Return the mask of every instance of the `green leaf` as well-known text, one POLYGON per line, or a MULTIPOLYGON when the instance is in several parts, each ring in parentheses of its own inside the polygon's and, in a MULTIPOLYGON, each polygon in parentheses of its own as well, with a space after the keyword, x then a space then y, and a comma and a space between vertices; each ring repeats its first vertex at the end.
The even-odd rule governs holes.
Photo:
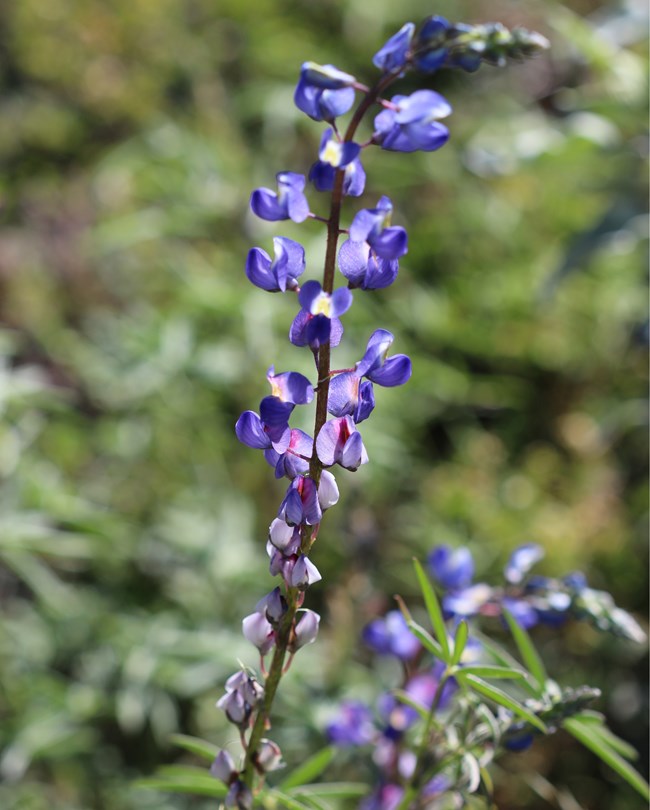
POLYGON ((605 739, 598 734, 594 734, 594 727, 592 723, 585 723, 575 718, 568 718, 563 723, 563 727, 580 742, 594 753, 615 771, 647 801, 650 801, 650 786, 638 772, 609 745, 605 739))
MULTIPOLYGON (((474 631, 474 636, 479 640, 481 644, 493 657, 499 664, 516 669, 521 667, 521 663, 516 659, 507 651, 491 639, 481 633, 474 631)), ((533 696, 539 698, 542 694, 542 690, 534 685, 532 677, 521 682, 521 686, 533 696)))
POLYGON ((307 760, 290 774, 280 783, 279 788, 285 790, 301 786, 319 777, 332 761, 336 754, 336 750, 333 746, 328 746, 315 754, 307 760))
POLYGON ((434 590, 423 568, 418 560, 414 558, 414 565, 417 577, 424 599, 436 638, 440 645, 443 653, 443 659, 446 663, 450 663, 451 658, 446 626, 439 602, 434 590))
POLYGON ((461 682, 473 690, 492 700, 498 704, 509 709, 518 716, 528 722, 543 733, 547 733, 547 729, 545 725, 536 715, 505 692, 473 675, 469 674, 464 674, 461 669, 456 676, 461 682))
POLYGON ((637 760, 639 755, 635 748, 625 741, 616 735, 605 725, 603 716, 596 712, 587 711, 572 716, 574 720, 578 720, 581 724, 589 726, 590 732, 599 735, 607 745, 627 759, 632 760, 637 760))
POLYGON ((395 598, 409 629, 418 639, 423 646, 437 658, 445 662, 444 654, 442 648, 424 628, 416 622, 413 619, 401 597, 396 595, 395 598))
POLYGON ((222 799, 227 793, 227 787, 221 782, 210 775, 205 769, 188 766, 167 766, 159 768, 152 777, 139 780, 135 783, 136 787, 175 793, 185 793, 211 796, 222 799))
POLYGON ((322 783, 305 785, 291 790, 291 794, 297 796, 315 796, 327 798, 350 798, 359 797, 367 794, 369 790, 369 786, 364 783, 357 783, 335 782, 333 783, 322 783))
POLYGON ((457 628, 454 640, 454 644, 452 660, 452 664, 454 665, 459 663, 466 646, 468 638, 468 625, 465 620, 461 620, 457 628))
POLYGON ((203 758, 211 763, 220 751, 219 747, 199 738, 181 734, 172 734, 170 738, 171 743, 203 758))
POLYGON ((306 805, 289 795, 275 788, 273 788, 264 792, 264 796, 261 798, 268 798, 272 800, 267 806, 272 807, 274 806, 283 808, 283 810, 313 810, 313 804, 306 805))
POLYGON ((499 679, 526 679, 527 673, 520 669, 516 669, 509 667, 490 665, 467 665, 458 669, 457 674, 465 673, 479 676, 479 677, 499 679))
POLYGON ((399 689, 394 689, 390 692, 399 701, 413 708, 419 715, 422 719, 426 720, 429 715, 429 711, 424 706, 413 699, 413 697, 403 690, 399 689))
POLYGON ((540 695, 548 678, 544 665, 526 630, 522 628, 509 611, 504 608, 503 614, 508 624, 520 654, 525 665, 539 686, 540 695))

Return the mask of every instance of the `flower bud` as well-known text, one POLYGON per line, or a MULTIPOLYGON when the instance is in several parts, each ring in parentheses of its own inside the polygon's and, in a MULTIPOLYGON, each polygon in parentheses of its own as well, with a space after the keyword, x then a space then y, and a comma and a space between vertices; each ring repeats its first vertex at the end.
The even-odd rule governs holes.
POLYGON ((225 806, 228 808, 236 808, 236 810, 253 810, 253 796, 251 790, 242 782, 238 780, 231 785, 225 800, 225 806))
POLYGON ((321 580, 322 576, 314 564, 303 554, 298 557, 291 571, 288 584, 291 587, 297 588, 304 590, 310 585, 321 580))
POLYGON ((287 604, 286 600, 282 594, 279 587, 277 587, 260 600, 256 606, 256 611, 264 616, 274 626, 278 624, 287 610, 287 604))
POLYGON ((251 706, 247 704, 241 693, 238 691, 227 692, 215 705, 224 711, 229 722, 241 727, 245 727, 251 714, 251 706))
POLYGON ((257 764, 263 771, 267 772, 275 770, 284 766, 282 759, 282 754, 278 745, 273 741, 263 738, 260 742, 257 758, 257 764))
POLYGON ((275 641, 273 627, 263 615, 257 612, 244 618, 242 622, 242 628, 243 634, 247 640, 257 647, 261 655, 265 655, 274 645, 275 641))
POLYGON ((302 647, 313 642, 316 638, 319 630, 320 616, 315 612, 305 608, 300 619, 295 626, 293 639, 289 646, 289 651, 293 653, 302 647))
POLYGON ((233 780, 237 776, 238 772, 235 767, 234 762, 230 754, 225 750, 221 750, 213 762, 210 768, 210 772, 215 778, 219 779, 227 785, 230 785, 233 780))

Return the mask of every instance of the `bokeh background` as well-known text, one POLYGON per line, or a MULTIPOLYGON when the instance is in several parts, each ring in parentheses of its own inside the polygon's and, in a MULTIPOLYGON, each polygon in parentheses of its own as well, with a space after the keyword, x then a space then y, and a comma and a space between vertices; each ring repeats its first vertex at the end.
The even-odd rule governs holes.
MULTIPOLYGON (((356 296, 336 363, 353 363, 374 328, 389 328, 415 364, 409 388, 378 391, 378 408, 363 432, 372 462, 356 474, 340 474, 341 504, 329 513, 314 555, 325 582, 309 591, 310 605, 324 613, 320 642, 299 655, 278 700, 276 734, 290 763, 323 745, 323 726, 342 696, 370 697, 395 678, 390 663, 372 662, 357 640, 364 623, 392 605, 393 592, 417 600, 410 560, 440 542, 470 545, 482 577, 496 577, 512 547, 533 540, 548 549, 539 571, 559 575, 579 568, 643 621, 647 609, 646 366, 648 334, 646 281, 647 25, 644 2, 464 1, 372 0, 19 0, 0 9, 0 150, 3 229, 0 235, 0 605, 0 807, 33 810, 215 807, 213 800, 150 794, 131 784, 160 764, 187 758, 169 744, 169 733, 183 731, 223 744, 233 736, 214 704, 238 659, 253 665, 256 658, 240 636, 240 620, 271 587, 263 542, 283 490, 257 453, 238 444, 232 429, 237 416, 266 394, 265 368, 309 370, 308 358, 285 339, 295 302, 249 287, 243 272, 246 250, 282 233, 305 243, 312 277, 318 277, 324 242, 318 225, 261 224, 246 209, 252 187, 273 184, 277 170, 307 170, 323 129, 293 109, 292 94, 300 64, 309 58, 372 79, 370 56, 403 23, 437 12, 469 23, 495 19, 540 30, 553 42, 550 55, 503 71, 485 67, 476 75, 442 72, 434 83, 454 105, 451 142, 435 155, 368 154, 367 202, 389 193, 412 241, 396 285, 388 291, 356 296)), ((647 755, 647 681, 644 651, 582 625, 535 633, 551 672, 564 684, 601 686, 612 727, 647 755)), ((503 762, 498 776, 501 807, 633 810, 643 803, 574 742, 563 735, 503 762), (563 786, 555 799, 543 780, 563 786)), ((365 766, 344 765, 343 772, 364 779, 365 766)))

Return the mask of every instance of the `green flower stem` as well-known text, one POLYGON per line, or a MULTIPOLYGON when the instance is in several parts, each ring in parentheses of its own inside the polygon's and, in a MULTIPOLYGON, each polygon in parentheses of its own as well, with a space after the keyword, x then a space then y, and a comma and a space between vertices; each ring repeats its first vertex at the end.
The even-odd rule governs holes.
POLYGON ((420 777, 422 772, 429 745, 432 730, 435 725, 435 715, 439 707, 440 702, 446 682, 453 674, 449 666, 443 674, 438 684, 435 695, 426 720, 422 736, 417 753, 416 764, 411 775, 404 788, 404 795, 396 810, 408 810, 410 802, 416 797, 418 787, 415 783, 420 777))

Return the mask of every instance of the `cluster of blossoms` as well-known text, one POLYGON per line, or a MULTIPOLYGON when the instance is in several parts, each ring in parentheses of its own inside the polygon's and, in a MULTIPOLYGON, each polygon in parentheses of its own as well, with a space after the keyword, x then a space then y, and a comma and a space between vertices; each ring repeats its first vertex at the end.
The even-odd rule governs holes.
MULTIPOLYGON (((259 246, 249 250, 245 271, 252 284, 270 293, 296 294, 298 309, 288 332, 291 344, 311 350, 317 374, 313 382, 295 371, 276 373, 273 365, 266 374, 272 392, 260 401, 259 412, 245 411, 236 422, 236 435, 243 444, 262 451, 277 478, 287 478, 288 487, 269 529, 267 544, 271 575, 281 577, 281 585, 266 595, 243 621, 243 634, 259 651, 263 684, 245 670, 232 676, 218 705, 239 731, 245 757, 242 767, 236 767, 229 753, 221 751, 211 771, 229 787, 226 807, 251 808, 255 781, 282 762, 278 746, 261 736, 270 726, 269 713, 277 686, 294 653, 317 638, 320 616, 302 607, 306 590, 322 578, 309 556, 325 511, 337 503, 340 494, 331 468, 338 466, 354 471, 369 460, 358 425, 370 416, 375 406, 374 386, 399 387, 411 377, 411 360, 404 354, 388 356, 394 336, 383 328, 370 334, 364 354, 352 368, 331 370, 331 350, 339 344, 344 333, 341 318, 353 304, 353 291, 388 288, 398 276, 400 259, 408 252, 408 237, 404 228, 391 224, 392 202, 383 195, 374 206, 357 211, 347 229, 340 226, 342 197, 359 197, 364 191, 366 176, 361 160, 363 150, 375 147, 396 152, 433 151, 445 145, 450 131, 439 121, 452 113, 449 103, 436 91, 425 89, 387 99, 382 93, 410 69, 429 75, 445 65, 474 71, 482 61, 499 65, 507 56, 522 57, 546 46, 544 39, 521 28, 511 32, 500 26, 454 26, 441 17, 429 17, 419 28, 408 22, 372 58, 381 75, 371 89, 332 65, 303 64, 294 97, 297 107, 312 119, 328 123, 308 176, 288 171, 277 173, 277 190, 258 188, 251 194, 250 207, 264 221, 323 221, 327 227, 327 249, 323 279, 302 281, 307 264, 304 246, 284 235, 273 238, 273 256, 259 246), (294 408, 311 404, 316 399, 313 436, 289 425, 294 408), (313 214, 305 191, 308 179, 317 191, 331 193, 329 218, 313 214), (362 144, 352 140, 365 113, 373 104, 379 107, 369 140, 362 144), (335 120, 352 109, 358 92, 363 96, 343 135, 335 120), (344 284, 335 288, 336 264, 344 284)), ((435 691, 435 672, 416 686, 431 696, 435 691)))
MULTIPOLYGON (((466 798, 477 790, 480 780, 473 768, 459 768, 448 752, 456 748, 480 751, 479 761, 486 765, 500 748, 517 753, 530 747, 538 731, 501 705, 485 726, 486 706, 481 706, 477 724, 476 708, 460 690, 456 677, 449 677, 444 661, 431 657, 398 609, 370 622, 362 632, 362 641, 377 655, 391 657, 402 663, 403 680, 398 688, 380 694, 373 707, 358 700, 344 701, 325 730, 330 743, 341 748, 368 748, 378 773, 378 785, 360 804, 360 810, 399 810, 405 798, 405 786, 412 778, 418 762, 409 733, 428 711, 439 717, 438 731, 429 742, 428 760, 442 763, 433 776, 426 777, 419 789, 419 806, 430 810, 465 807, 466 798)), ((529 575, 531 567, 544 556, 542 547, 535 544, 524 544, 513 552, 504 568, 505 587, 492 587, 484 583, 472 584, 475 564, 467 547, 436 546, 428 556, 428 568, 432 579, 445 590, 442 605, 451 643, 460 622, 480 616, 498 617, 506 610, 521 627, 528 628, 540 622, 556 625, 570 618, 591 620, 598 628, 641 643, 646 636, 631 615, 614 605, 611 595, 588 588, 584 575, 576 572, 559 579, 529 575)), ((546 725, 547 732, 556 731, 564 719, 586 709, 601 693, 589 687, 563 690, 551 680, 545 682, 542 694, 525 700, 526 707, 546 725)), ((470 635, 458 663, 458 668, 487 665, 488 671, 494 652, 470 635)))

